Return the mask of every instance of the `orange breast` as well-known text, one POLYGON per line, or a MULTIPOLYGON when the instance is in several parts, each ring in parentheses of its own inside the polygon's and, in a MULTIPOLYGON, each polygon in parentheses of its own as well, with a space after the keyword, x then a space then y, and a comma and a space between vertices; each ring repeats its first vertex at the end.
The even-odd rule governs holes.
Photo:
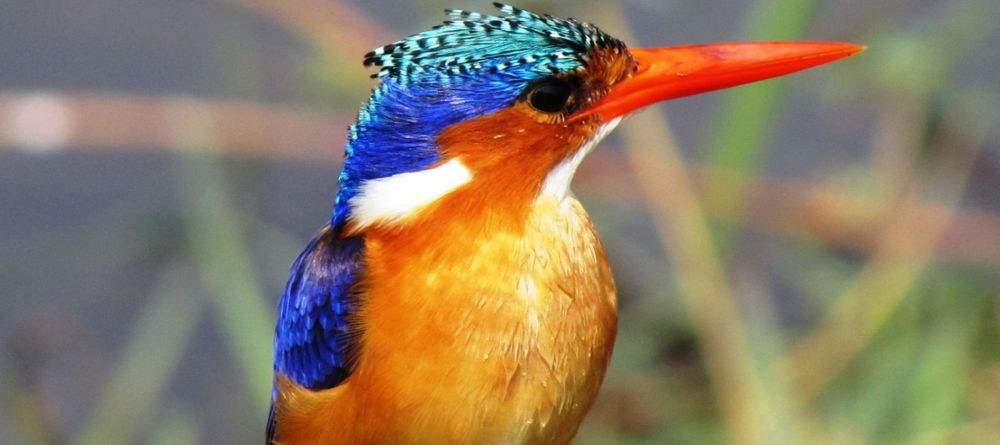
POLYGON ((283 383, 278 433, 285 443, 442 444, 534 443, 555 444, 570 442, 597 393, 611 353, 616 329, 615 289, 603 249, 582 207, 573 199, 540 198, 528 207, 527 216, 515 225, 489 212, 467 211, 458 214, 452 204, 473 202, 472 190, 460 190, 422 216, 423 221, 399 228, 370 231, 367 235, 368 269, 364 283, 366 296, 358 321, 362 326, 361 351, 353 374, 338 388, 313 393, 283 383))

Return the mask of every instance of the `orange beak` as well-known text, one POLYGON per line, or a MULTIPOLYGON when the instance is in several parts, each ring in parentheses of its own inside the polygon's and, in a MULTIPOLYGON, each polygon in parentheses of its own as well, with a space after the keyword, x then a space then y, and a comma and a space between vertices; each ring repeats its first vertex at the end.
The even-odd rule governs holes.
POLYGON ((656 102, 698 94, 780 76, 830 62, 853 55, 864 50, 865 46, 834 42, 747 42, 655 48, 635 48, 630 50, 637 64, 637 69, 630 77, 614 85, 608 94, 590 107, 571 116, 570 122, 592 115, 597 115, 605 122, 656 102))

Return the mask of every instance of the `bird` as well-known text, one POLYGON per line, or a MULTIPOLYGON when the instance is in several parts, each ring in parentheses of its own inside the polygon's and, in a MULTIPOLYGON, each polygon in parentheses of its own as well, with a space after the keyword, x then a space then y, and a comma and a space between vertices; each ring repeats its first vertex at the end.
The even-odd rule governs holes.
POLYGON ((331 217, 294 262, 278 306, 274 345, 274 381, 266 434, 268 444, 565 444, 571 442, 600 389, 613 349, 617 327, 616 288, 605 250, 586 211, 570 190, 570 181, 583 159, 626 115, 654 103, 783 75, 853 55, 864 47, 840 42, 761 42, 632 48, 593 25, 496 3, 497 14, 448 9, 445 23, 366 53, 362 64, 374 68, 375 87, 350 129, 331 217))

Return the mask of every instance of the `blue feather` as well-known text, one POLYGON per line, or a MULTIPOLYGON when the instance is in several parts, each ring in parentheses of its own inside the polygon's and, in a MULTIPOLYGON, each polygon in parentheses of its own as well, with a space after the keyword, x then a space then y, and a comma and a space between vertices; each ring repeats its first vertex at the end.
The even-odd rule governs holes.
MULTIPOLYGON (((327 225, 308 245, 293 264, 291 274, 279 304, 274 346, 274 371, 284 375, 297 384, 315 390, 335 387, 344 381, 350 372, 356 352, 357 333, 352 331, 350 320, 358 305, 354 287, 362 271, 365 244, 361 237, 342 238, 336 230, 327 225)), ((268 415, 267 432, 267 443, 272 443, 276 438, 275 402, 278 394, 272 391, 272 400, 268 415)))
POLYGON ((342 238, 327 226, 305 249, 292 266, 292 273, 280 302, 275 338, 275 370, 285 375, 296 383, 310 389, 321 389, 336 386, 349 374, 354 346, 355 333, 351 332, 350 319, 356 308, 357 303, 353 288, 362 268, 363 240, 359 237, 342 238))
POLYGON ((489 114, 508 107, 514 102, 529 80, 515 81, 487 77, 444 88, 437 86, 415 86, 403 87, 391 79, 384 79, 382 85, 377 89, 367 110, 362 112, 353 131, 357 135, 347 146, 344 167, 340 177, 340 190, 334 208, 332 222, 335 227, 341 226, 349 215, 349 202, 364 181, 425 169, 440 159, 440 153, 436 144, 437 136, 447 127, 476 117, 489 114))
POLYGON ((447 11, 451 19, 437 27, 374 50, 365 56, 365 65, 382 67, 374 76, 382 79, 350 130, 350 139, 345 150, 345 166, 339 178, 340 188, 331 220, 334 227, 341 227, 350 215, 349 202, 364 181, 425 169, 441 158, 435 139, 446 127, 504 109, 512 105, 531 82, 552 75, 585 69, 594 50, 601 48, 625 48, 624 44, 590 24, 571 19, 562 19, 532 13, 506 5, 496 4, 504 16, 495 16, 456 10, 447 11))

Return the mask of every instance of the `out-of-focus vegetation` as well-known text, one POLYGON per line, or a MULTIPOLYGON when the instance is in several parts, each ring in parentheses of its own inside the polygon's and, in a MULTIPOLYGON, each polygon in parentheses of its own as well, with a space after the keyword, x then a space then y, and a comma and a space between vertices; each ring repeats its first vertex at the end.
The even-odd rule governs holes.
MULTIPOLYGON (((577 438, 580 444, 992 444, 1000 440, 1000 40, 1000 4, 987 0, 762 0, 741 2, 610 2, 530 1, 519 6, 595 22, 610 33, 642 46, 750 39, 847 40, 869 45, 859 57, 784 79, 650 109, 630 119, 581 169, 574 188, 591 211, 613 260, 621 294, 620 338, 602 395, 577 438)), ((489 2, 366 3, 331 0, 229 0, 211 3, 40 0, 12 2, 0 16, 0 128, 0 346, 0 438, 13 444, 240 443, 261 441, 270 385, 272 311, 290 261, 329 213, 346 125, 372 85, 359 61, 365 51, 436 23, 444 6, 486 10, 489 2)))

